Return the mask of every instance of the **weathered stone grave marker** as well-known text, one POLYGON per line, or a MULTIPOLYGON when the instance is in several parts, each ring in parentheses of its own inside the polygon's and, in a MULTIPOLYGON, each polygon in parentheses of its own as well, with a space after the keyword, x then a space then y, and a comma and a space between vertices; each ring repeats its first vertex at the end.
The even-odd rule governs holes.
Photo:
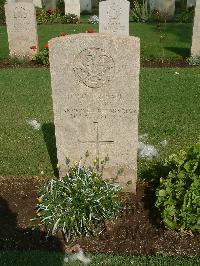
POLYGON ((81 12, 84 11, 91 12, 92 10, 92 1, 90 0, 80 0, 80 8, 81 12))
POLYGON ((37 29, 35 9, 33 3, 19 2, 17 3, 10 3, 5 5, 5 9, 6 19, 8 38, 9 44, 10 56, 20 58, 25 57, 31 59, 37 52, 38 40, 37 33, 37 29))
POLYGON ((191 55, 195 57, 200 57, 200 1, 197 1, 196 4, 195 13, 194 22, 193 31, 192 44, 191 51, 191 55))
POLYGON ((113 33, 117 35, 129 36, 129 16, 130 2, 125 0, 106 0, 108 1, 103 1, 99 3, 99 32, 102 33, 113 33))
POLYGON ((20 2, 33 3, 35 6, 36 7, 42 8, 42 0, 7 0, 7 3, 13 2, 17 2, 15 3, 20 2))
POLYGON ((55 11, 56 9, 57 4, 57 0, 43 0, 44 7, 46 11, 51 10, 51 11, 55 11))
POLYGON ((135 192, 137 175, 138 122, 138 110, 139 76, 140 62, 139 39, 134 37, 121 37, 113 35, 93 33, 95 34, 80 34, 51 39, 49 43, 51 80, 57 149, 57 155, 60 167, 60 176, 66 175, 66 158, 70 158, 71 161, 78 161, 89 151, 91 160, 97 158, 103 159, 108 155, 109 161, 104 171, 105 177, 114 178, 122 168, 123 172, 119 178, 119 182, 123 187, 125 191, 130 191, 135 192))
POLYGON ((64 0, 65 2, 65 14, 74 14, 79 17, 80 17, 80 0, 64 0))

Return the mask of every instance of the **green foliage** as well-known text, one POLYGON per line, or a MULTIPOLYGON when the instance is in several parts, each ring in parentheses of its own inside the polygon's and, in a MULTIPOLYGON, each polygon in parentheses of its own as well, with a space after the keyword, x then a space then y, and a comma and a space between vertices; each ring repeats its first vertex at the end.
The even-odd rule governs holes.
POLYGON ((40 24, 75 24, 79 23, 79 19, 76 15, 72 14, 68 14, 66 15, 61 12, 57 11, 46 11, 42 9, 41 10, 37 12, 37 23, 40 24))
POLYGON ((66 176, 61 179, 53 179, 45 186, 41 189, 41 197, 38 199, 39 203, 37 207, 38 215, 50 234, 54 234, 60 230, 63 234, 67 242, 74 237, 78 236, 93 235, 99 233, 105 220, 112 220, 117 217, 121 209, 121 205, 118 196, 121 189, 114 181, 103 180, 102 175, 106 159, 100 163, 100 168, 98 162, 94 162, 94 167, 86 167, 84 162, 82 165, 81 161, 69 167, 66 176))
POLYGON ((4 25, 6 23, 5 18, 5 13, 4 6, 6 1, 4 0, 0 0, 0 25, 4 25))
POLYGON ((196 66, 199 65, 200 65, 200 57, 198 56, 192 56, 188 58, 187 61, 189 64, 190 65, 191 65, 195 66, 196 64, 196 66))
POLYGON ((131 19, 135 22, 144 22, 148 21, 151 15, 150 6, 149 7, 149 2, 148 0, 138 1, 140 0, 136 0, 132 2, 131 6, 132 6, 130 14, 131 19))
POLYGON ((179 14, 177 14, 174 20, 177 22, 184 23, 192 23, 194 18, 194 8, 189 8, 191 9, 186 10, 179 14))
POLYGON ((42 11, 41 9, 39 13, 38 11, 37 18, 37 23, 40 24, 50 24, 63 23, 63 17, 59 12, 55 11, 46 11, 42 9, 42 11))
POLYGON ((58 0, 57 3, 57 8, 60 14, 63 15, 65 14, 65 4, 64 0, 58 0))
POLYGON ((36 63, 47 66, 49 65, 49 52, 48 48, 46 48, 36 54, 34 60, 36 63))
POLYGON ((63 23, 70 24, 78 24, 79 23, 79 19, 78 16, 77 16, 73 14, 67 14, 63 16, 63 23))
POLYGON ((167 228, 174 229, 183 229, 195 231, 200 231, 200 139, 199 142, 195 145, 187 152, 181 151, 177 154, 171 155, 166 163, 169 173, 166 179, 162 178, 161 183, 159 187, 156 192, 157 198, 156 206, 160 209, 163 220, 167 228))

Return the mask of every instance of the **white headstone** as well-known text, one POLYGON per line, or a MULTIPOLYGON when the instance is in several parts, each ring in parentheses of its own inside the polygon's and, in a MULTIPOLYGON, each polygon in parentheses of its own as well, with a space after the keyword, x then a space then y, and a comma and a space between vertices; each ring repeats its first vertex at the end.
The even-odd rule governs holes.
POLYGON ((104 171, 104 177, 113 178, 122 170, 118 180, 123 187, 125 191, 136 192, 137 168, 138 126, 139 94, 140 50, 140 43, 138 38, 132 37, 123 37, 107 34, 94 33, 92 34, 78 34, 52 39, 49 43, 50 67, 53 102, 55 128, 57 148, 57 155, 60 167, 60 176, 66 175, 66 158, 70 158, 71 161, 78 161, 89 151, 91 160, 98 158, 103 159, 108 155, 110 160, 104 171))
POLYGON ((108 1, 103 1, 99 3, 99 32, 102 33, 112 33, 118 35, 125 36, 129 36, 129 16, 130 2, 125 0, 106 0, 108 1))
POLYGON ((7 3, 13 2, 17 2, 15 3, 20 2, 32 3, 37 7, 42 8, 42 0, 7 0, 7 3))
POLYGON ((33 4, 37 7, 42 8, 42 0, 33 0, 33 4))
POLYGON ((26 57, 31 59, 37 52, 38 43, 37 30, 36 16, 35 9, 33 3, 18 2, 19 3, 10 3, 5 5, 5 9, 6 19, 8 38, 9 44, 10 56, 19 57, 26 57))
POLYGON ((81 12, 85 11, 90 12, 92 11, 92 4, 91 0, 80 0, 80 8, 81 12))
POLYGON ((200 57, 200 0, 198 2, 197 0, 195 11, 194 23, 193 30, 192 44, 191 51, 191 55, 195 57, 196 55, 196 57, 200 57))
POLYGON ((65 14, 74 14, 79 17, 80 17, 80 0, 64 0, 65 2, 65 14))
POLYGON ((47 10, 55 11, 57 6, 57 0, 43 0, 44 2, 44 6, 45 10, 46 10, 49 11, 47 10))

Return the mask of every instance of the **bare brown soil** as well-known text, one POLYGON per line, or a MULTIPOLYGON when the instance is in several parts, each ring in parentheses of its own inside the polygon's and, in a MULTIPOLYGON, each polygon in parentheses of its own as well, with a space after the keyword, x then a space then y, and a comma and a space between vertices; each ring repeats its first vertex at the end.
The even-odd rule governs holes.
MULTIPOLYGON (((159 59, 141 59, 141 65, 142 67, 153 68, 176 68, 176 67, 180 68, 193 67, 199 67, 197 66, 192 66, 187 63, 185 59, 167 59, 163 60, 159 59)), ((11 61, 7 60, 1 60, 0 63, 0 69, 11 68, 39 68, 43 67, 44 68, 48 68, 48 66, 44 66, 33 61, 20 63, 15 63, 11 61)))
MULTIPOLYGON (((98 237, 93 237, 78 239, 71 245, 80 244, 85 251, 98 252, 102 252, 114 254, 145 255, 165 254, 166 255, 200 255, 200 234, 195 234, 169 231, 164 228, 157 212, 154 208, 154 187, 147 184, 138 184, 137 195, 125 194, 123 197, 126 203, 126 207, 120 219, 114 224, 108 225, 106 230, 98 237)), ((41 186, 45 181, 38 178, 22 178, 0 177, 0 249, 15 249, 26 250, 35 249, 58 250, 63 251, 65 248, 62 240, 53 236, 48 240, 44 231, 41 227, 36 230, 32 230, 30 226, 33 222, 29 221, 36 216, 35 207, 37 203, 38 191, 41 186)))

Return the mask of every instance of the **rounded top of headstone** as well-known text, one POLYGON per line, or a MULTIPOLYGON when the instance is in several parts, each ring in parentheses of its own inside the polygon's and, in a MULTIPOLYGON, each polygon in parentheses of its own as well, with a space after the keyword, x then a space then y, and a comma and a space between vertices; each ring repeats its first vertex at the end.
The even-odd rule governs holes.
POLYGON ((113 41, 116 40, 123 41, 131 41, 139 44, 140 42, 140 38, 133 36, 121 36, 109 33, 77 33, 79 34, 74 34, 53 38, 49 40, 49 44, 50 46, 55 43, 60 42, 64 42, 68 41, 70 42, 78 40, 82 40, 87 39, 85 40, 92 39, 109 39, 113 41))

